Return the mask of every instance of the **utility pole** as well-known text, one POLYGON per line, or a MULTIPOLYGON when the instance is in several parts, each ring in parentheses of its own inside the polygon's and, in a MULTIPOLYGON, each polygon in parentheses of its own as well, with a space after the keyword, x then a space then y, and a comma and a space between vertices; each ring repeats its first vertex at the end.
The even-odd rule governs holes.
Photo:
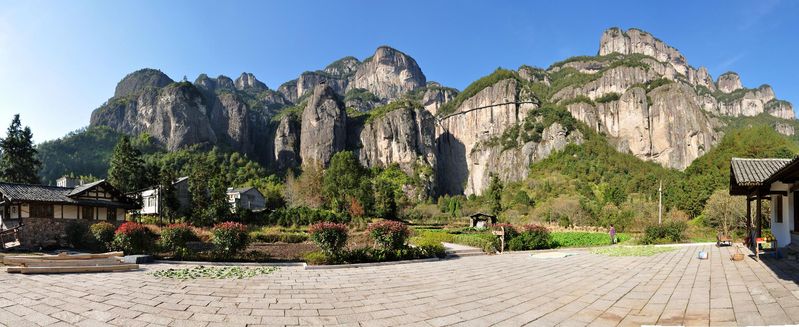
POLYGON ((658 216, 658 224, 661 225, 662 223, 662 180, 660 180, 659 188, 658 190, 659 198, 658 211, 659 209, 658 216))

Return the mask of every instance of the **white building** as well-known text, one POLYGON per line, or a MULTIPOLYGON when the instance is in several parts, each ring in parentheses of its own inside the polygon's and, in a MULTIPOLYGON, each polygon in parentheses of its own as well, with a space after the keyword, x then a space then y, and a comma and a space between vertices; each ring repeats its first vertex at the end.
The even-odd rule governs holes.
POLYGON ((266 209, 266 202, 264 196, 255 187, 247 187, 245 188, 228 188, 227 193, 229 202, 233 211, 241 209, 246 209, 252 211, 260 211, 266 209))
MULTIPOLYGON (((164 204, 159 194, 159 187, 156 186, 140 191, 140 197, 142 205, 139 213, 145 215, 159 215, 164 204)), ((188 177, 180 177, 173 184, 179 205, 179 211, 185 214, 190 208, 190 197, 188 187, 188 177)))

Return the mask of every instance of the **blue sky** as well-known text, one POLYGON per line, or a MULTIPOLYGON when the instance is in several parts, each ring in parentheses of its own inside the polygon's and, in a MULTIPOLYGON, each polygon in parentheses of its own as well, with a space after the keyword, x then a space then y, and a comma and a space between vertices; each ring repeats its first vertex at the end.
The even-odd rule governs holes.
POLYGON ((611 26, 643 28, 681 51, 692 66, 706 66, 714 77, 730 69, 739 73, 745 86, 754 87, 764 83, 772 85, 778 97, 799 105, 799 69, 796 61, 799 50, 799 2, 791 1, 594 1, 234 1, 0 1, 0 128, 5 128, 14 113, 21 113, 24 124, 31 126, 37 142, 56 138, 88 124, 91 111, 112 96, 116 83, 128 73, 143 67, 159 68, 177 81, 186 76, 192 82, 198 74, 237 76, 243 71, 252 72, 272 89, 308 70, 318 69, 343 56, 352 55, 362 59, 371 55, 376 47, 386 44, 405 52, 416 59, 428 79, 461 89, 498 67, 515 68, 523 64, 545 67, 552 63, 575 55, 595 55, 602 31, 611 26))

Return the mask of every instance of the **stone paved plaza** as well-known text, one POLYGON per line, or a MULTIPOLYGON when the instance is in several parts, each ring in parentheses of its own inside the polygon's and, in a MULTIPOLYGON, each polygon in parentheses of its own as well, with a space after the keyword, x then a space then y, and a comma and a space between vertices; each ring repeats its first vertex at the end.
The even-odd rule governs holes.
POLYGON ((145 272, 174 265, 148 265, 144 271, 116 273, 69 275, 19 275, 0 272, 0 324, 11 326, 106 326, 240 326, 271 325, 415 326, 522 326, 602 326, 654 324, 673 325, 744 325, 785 324, 799 322, 799 287, 794 281, 799 268, 787 260, 766 260, 764 264, 749 258, 739 263, 728 260, 729 249, 709 245, 681 247, 675 251, 651 257, 608 257, 577 250, 578 255, 557 259, 537 259, 523 253, 470 257, 442 261, 377 267, 324 270, 304 270, 300 267, 284 267, 272 274, 244 280, 201 280, 179 281, 154 278, 145 272), (698 249, 710 250, 710 260, 696 260, 698 249))

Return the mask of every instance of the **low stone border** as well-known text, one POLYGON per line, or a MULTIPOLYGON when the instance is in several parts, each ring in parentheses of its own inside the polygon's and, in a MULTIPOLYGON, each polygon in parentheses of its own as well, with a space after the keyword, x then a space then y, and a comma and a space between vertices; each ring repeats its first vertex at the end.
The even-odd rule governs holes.
POLYGON ((305 265, 304 270, 315 270, 338 269, 352 268, 369 267, 373 267, 404 264, 419 263, 431 262, 440 261, 443 259, 435 258, 428 258, 424 259, 405 260, 384 262, 366 263, 350 264, 328 265, 305 265))
POLYGON ((153 264, 164 264, 187 265, 221 266, 249 266, 253 267, 268 266, 296 266, 298 267, 307 265, 303 262, 214 262, 192 261, 161 260, 154 260, 153 264))

